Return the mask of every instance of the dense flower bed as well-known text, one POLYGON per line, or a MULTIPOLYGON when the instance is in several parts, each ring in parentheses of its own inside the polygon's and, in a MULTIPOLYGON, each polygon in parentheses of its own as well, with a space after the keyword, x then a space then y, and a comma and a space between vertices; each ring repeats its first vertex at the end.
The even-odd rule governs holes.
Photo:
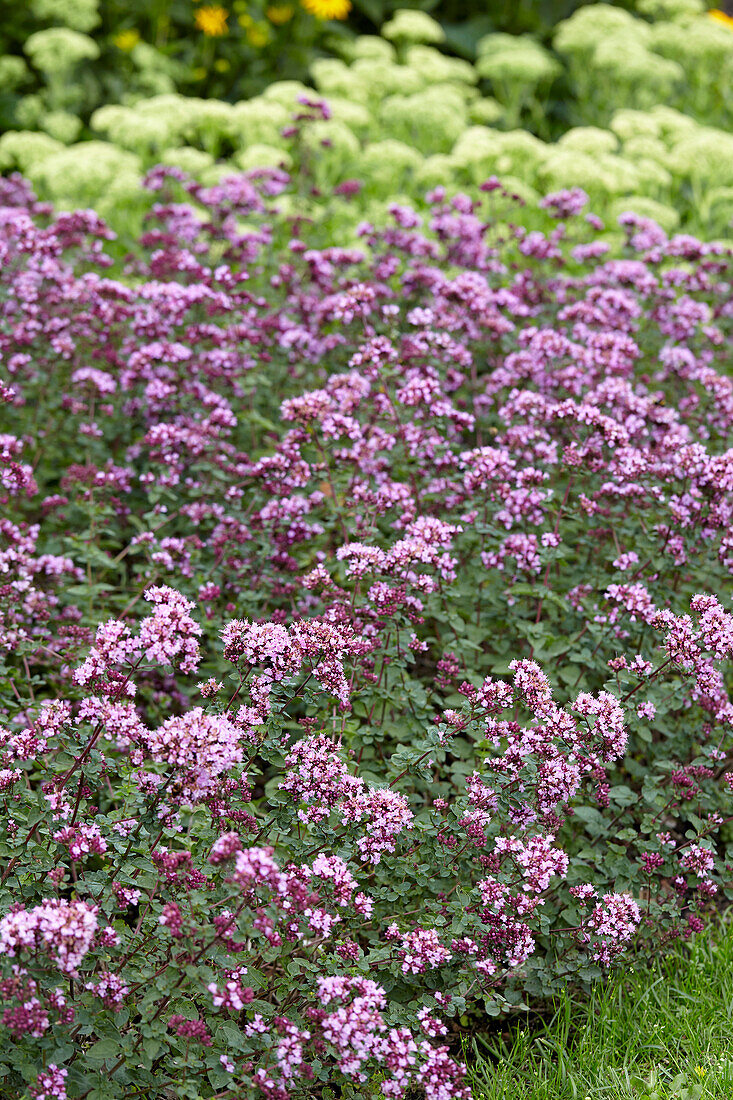
MULTIPOLYGON (((130 74, 125 79, 126 101, 110 92, 92 114, 86 132, 66 101, 74 94, 91 103, 89 92, 71 68, 72 46, 42 50, 43 37, 64 29, 41 31, 27 40, 59 101, 33 95, 0 139, 0 171, 21 170, 42 196, 69 208, 91 205, 132 240, 140 231, 142 175, 159 161, 182 168, 209 187, 233 171, 272 165, 301 172, 306 161, 318 194, 300 197, 311 217, 323 216, 322 196, 347 183, 359 185, 329 211, 331 239, 350 246, 360 220, 383 222, 385 208, 394 201, 420 204, 425 191, 436 186, 471 192, 492 173, 534 205, 546 192, 578 186, 588 192, 595 209, 615 225, 617 215, 630 209, 659 222, 669 234, 684 229, 710 237, 728 237, 733 216, 733 118, 733 20, 710 17, 699 0, 684 0, 677 4, 645 4, 643 17, 606 4, 585 5, 555 29, 552 52, 530 37, 495 33, 475 36, 476 63, 450 55, 442 26, 422 12, 400 12, 382 28, 383 37, 364 35, 339 43, 340 56, 314 58, 308 79, 329 104, 330 116, 303 129, 301 146, 292 145, 289 123, 296 97, 314 93, 283 69, 260 95, 234 102, 178 94, 175 83, 151 79, 145 88, 135 91, 130 74)), ((0 57, 0 81, 4 66, 21 63, 20 57, 0 57)))
POLYGON ((527 231, 525 213, 495 178, 483 182, 479 200, 433 191, 426 221, 406 205, 393 206, 389 227, 360 226, 360 248, 314 247, 282 171, 254 171, 207 188, 163 167, 148 175, 155 210, 123 271, 110 270, 110 232, 91 210, 56 215, 18 178, 0 182, 0 344, 5 434, 0 437, 2 688, 0 952, 3 1092, 60 1098, 296 1096, 329 1082, 346 1096, 363 1086, 396 1097, 415 1084, 432 1100, 468 1096, 454 1041, 457 1027, 598 976, 628 949, 654 953, 701 928, 720 897, 731 897, 732 617, 727 605, 733 559, 733 384, 725 369, 731 330, 730 253, 633 215, 621 218, 626 244, 612 255, 582 191, 548 195, 527 231))
POLYGON ((81 135, 92 111, 102 103, 132 102, 141 98, 177 91, 190 95, 236 99, 258 92, 274 79, 303 78, 310 61, 322 52, 331 36, 349 38, 355 33, 343 24, 352 8, 351 0, 235 0, 223 4, 215 0, 180 3, 164 0, 152 6, 140 0, 29 0, 29 4, 6 6, 0 14, 0 128, 37 128, 70 142, 81 135))
MULTIPOLYGON (((494 0, 489 13, 483 3, 464 0, 414 0, 410 10, 401 10, 400 0, 242 0, 162 0, 152 5, 142 0, 30 0, 26 5, 6 5, 0 14, 0 129, 36 127, 71 141, 80 134, 92 111, 102 103, 131 102, 143 97, 170 92, 234 101, 259 92, 276 79, 304 79, 311 60, 347 48, 358 34, 377 33, 396 39, 412 35, 421 28, 427 40, 447 40, 447 48, 473 59, 477 40, 492 30, 518 34, 529 31, 549 37, 555 24, 575 10, 580 0, 545 0, 540 4, 521 7, 506 0, 494 0), (431 9, 432 18, 415 8, 431 9)), ((682 0, 682 11, 696 10, 695 0, 682 0)), ((650 14, 656 7, 655 0, 640 2, 650 14)))

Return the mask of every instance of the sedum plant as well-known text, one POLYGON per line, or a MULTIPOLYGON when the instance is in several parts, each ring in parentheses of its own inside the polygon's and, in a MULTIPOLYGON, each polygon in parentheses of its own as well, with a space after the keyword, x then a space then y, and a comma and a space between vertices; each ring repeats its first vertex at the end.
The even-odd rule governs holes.
MULTIPOLYGON (((220 171, 283 163, 300 175, 318 165, 317 191, 328 191, 360 175, 362 186, 338 212, 338 225, 349 233, 399 192, 421 206, 425 189, 439 184, 455 191, 475 187, 491 172, 513 177, 522 193, 580 185, 613 218, 619 201, 678 209, 680 225, 697 233, 726 235, 730 229, 725 202, 707 203, 704 195, 725 185, 726 160, 707 157, 705 142, 727 149, 733 32, 724 20, 682 4, 643 9, 638 16, 607 4, 585 5, 556 28, 553 54, 529 36, 496 32, 479 38, 476 63, 448 55, 449 43, 429 44, 426 27, 440 27, 422 12, 400 12, 396 24, 416 26, 392 41, 372 34, 333 40, 340 57, 322 55, 311 62, 308 76, 331 112, 326 127, 318 117, 295 149, 289 130, 294 104, 314 94, 301 79, 277 79, 252 98, 228 102, 176 91, 185 87, 183 63, 142 40, 130 41, 123 51, 127 74, 108 102, 82 119, 80 106, 100 101, 97 67, 84 60, 71 68, 74 49, 65 50, 55 76, 48 71, 46 88, 30 90, 31 71, 20 58, 5 58, 9 96, 18 98, 2 158, 6 169, 28 170, 26 132, 38 130, 66 145, 80 146, 79 138, 101 139, 139 157, 143 170, 170 159, 177 148, 201 151, 199 182, 210 183, 220 171), (677 143, 684 135, 701 151, 695 165, 677 143), (380 144, 386 140, 385 161, 380 165, 380 144)), ((71 171, 66 182, 44 170, 32 178, 46 198, 72 204, 89 202, 88 187, 71 171)), ((138 232, 141 210, 123 185, 105 198, 103 214, 131 236, 138 232)), ((50 27, 26 38, 31 48, 70 40, 96 50, 99 42, 69 27, 50 27)), ((322 218, 319 195, 300 195, 308 217, 322 218)), ((62 18, 51 3, 47 18, 62 18)), ((194 160, 187 154, 185 168, 193 170, 194 160)))
POLYGON ((381 32, 386 39, 399 45, 412 44, 438 45, 445 40, 445 33, 440 24, 425 12, 417 10, 399 9, 394 14, 392 18, 383 24, 381 32))
POLYGON ((30 7, 33 15, 38 21, 56 23, 77 32, 87 34, 97 28, 101 20, 99 13, 99 0, 31 0, 30 7))
POLYGON ((55 27, 39 31, 29 37, 24 48, 26 54, 35 66, 52 80, 63 78, 77 65, 85 61, 96 59, 99 55, 99 49, 93 39, 86 35, 65 27, 55 27))
POLYGON ((490 82, 493 93, 505 109, 507 126, 518 127, 524 112, 528 110, 535 127, 542 128, 543 103, 546 99, 549 87, 561 71, 561 66, 545 49, 528 37, 518 37, 494 32, 478 42, 476 69, 479 75, 490 82))

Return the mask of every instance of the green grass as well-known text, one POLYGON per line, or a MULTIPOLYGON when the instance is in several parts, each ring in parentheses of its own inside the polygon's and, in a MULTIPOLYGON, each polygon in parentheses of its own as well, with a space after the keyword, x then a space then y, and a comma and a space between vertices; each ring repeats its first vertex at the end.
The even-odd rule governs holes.
POLYGON ((733 1100, 733 923, 729 918, 724 925, 700 936, 688 947, 681 947, 651 970, 629 968, 584 1002, 574 1002, 568 995, 555 1004, 555 1014, 542 1028, 522 1027, 495 1039, 473 1039, 473 1052, 465 1052, 472 1067, 471 1080, 475 1100, 703 1100, 733 1100))

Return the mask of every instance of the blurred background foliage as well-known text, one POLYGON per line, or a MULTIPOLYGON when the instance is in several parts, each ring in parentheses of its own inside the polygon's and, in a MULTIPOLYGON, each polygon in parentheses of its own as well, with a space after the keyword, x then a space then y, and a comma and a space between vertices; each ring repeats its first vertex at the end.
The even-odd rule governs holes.
POLYGON ((442 50, 474 61, 478 42, 490 32, 530 33, 547 44, 554 26, 581 6, 579 0, 492 0, 474 4, 459 0, 352 0, 220 0, 32 0, 22 4, 4 4, 0 16, 0 129, 42 129, 64 143, 77 139, 95 108, 104 103, 132 104, 143 98, 172 92, 235 102, 256 94, 275 80, 305 80, 311 63, 317 57, 342 54, 350 41, 364 34, 378 34, 397 9, 409 8, 431 14, 446 32, 442 50))
POLYGON ((564 187, 581 187, 611 225, 624 210, 655 219, 666 229, 728 236, 733 222, 733 17, 723 9, 707 10, 706 0, 629 0, 629 4, 578 4, 576 0, 527 0, 469 5, 456 0, 425 0, 406 8, 402 0, 80 0, 32 0, 0 13, 0 172, 21 172, 43 197, 67 209, 88 205, 134 236, 146 209, 142 175, 157 163, 176 166, 209 187, 231 172, 279 166, 308 180, 305 200, 325 209, 321 196, 336 194, 345 240, 363 218, 378 220, 391 201, 421 201, 429 188, 472 189, 494 173, 525 201, 564 187), (314 91, 328 103, 328 115, 309 124, 292 140, 293 115, 314 91))

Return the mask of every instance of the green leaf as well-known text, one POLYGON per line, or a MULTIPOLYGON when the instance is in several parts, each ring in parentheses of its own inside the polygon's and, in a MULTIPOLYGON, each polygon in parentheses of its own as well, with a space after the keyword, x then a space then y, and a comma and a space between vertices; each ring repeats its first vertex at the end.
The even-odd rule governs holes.
POLYGON ((102 1063, 107 1060, 119 1058, 120 1054, 120 1044, 110 1039, 102 1039, 97 1042, 90 1048, 84 1052, 84 1059, 89 1062, 102 1063))

